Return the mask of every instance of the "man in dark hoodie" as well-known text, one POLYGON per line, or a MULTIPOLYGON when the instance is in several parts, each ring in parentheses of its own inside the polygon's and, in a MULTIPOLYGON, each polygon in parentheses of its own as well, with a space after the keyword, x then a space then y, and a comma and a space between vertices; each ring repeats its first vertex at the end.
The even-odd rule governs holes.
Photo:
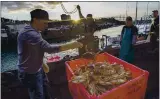
POLYGON ((150 31, 151 32, 153 33, 151 36, 150 40, 151 42, 152 51, 154 52, 158 47, 159 43, 157 43, 157 39, 159 36, 159 19, 158 10, 153 10, 155 11, 151 11, 153 12, 154 22, 151 26, 150 31))
POLYGON ((81 41, 83 44, 84 45, 83 48, 79 49, 79 53, 82 54, 86 52, 87 51, 91 51, 92 50, 93 51, 95 49, 94 46, 95 45, 93 41, 94 41, 94 34, 96 26, 96 24, 92 16, 92 14, 87 14, 86 19, 82 14, 81 9, 79 5, 77 5, 77 9, 78 9, 79 16, 81 20, 85 25, 85 33, 83 35, 86 37, 82 40, 81 41))
POLYGON ((40 33, 41 32, 42 32, 48 27, 49 17, 48 12, 47 12, 44 10, 38 9, 36 9, 30 12, 31 16, 31 24, 28 26, 24 27, 24 28, 18 35, 17 42, 18 40, 18 60, 19 74, 19 78, 22 83, 28 88, 30 99, 49 99, 46 85, 46 80, 47 80, 44 72, 42 68, 44 52, 52 53, 66 50, 71 49, 78 48, 83 46, 81 43, 77 42, 74 43, 61 46, 55 46, 51 45, 46 41, 43 39, 40 33))

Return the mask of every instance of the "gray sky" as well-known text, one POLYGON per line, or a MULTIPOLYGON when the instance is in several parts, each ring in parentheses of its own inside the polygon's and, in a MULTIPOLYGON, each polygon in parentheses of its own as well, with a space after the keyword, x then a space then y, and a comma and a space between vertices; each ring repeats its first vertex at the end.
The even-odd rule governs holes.
MULTIPOLYGON (((125 15, 126 13, 126 4, 128 5, 127 7, 127 12, 129 16, 135 17, 136 3, 137 2, 127 2, 129 3, 125 2, 63 2, 64 5, 67 10, 68 11, 72 11, 75 7, 75 5, 80 5, 82 12, 82 13, 85 17, 88 13, 93 14, 93 17, 107 17, 125 15)), ((60 19, 60 15, 63 14, 64 14, 64 12, 61 7, 60 2, 15 2, 11 1, 9 2, 1 2, 1 9, 2 9, 1 13, 2 17, 10 18, 11 19, 26 20, 30 20, 30 11, 37 8, 40 8, 45 10, 48 11, 51 20, 52 19, 60 19)), ((146 13, 147 15, 147 4, 148 2, 138 2, 138 17, 140 17, 144 15, 146 13)), ((158 6, 159 2, 149 2, 148 8, 148 13, 151 14, 152 12, 152 10, 158 10, 158 6)), ((74 19, 79 19, 78 12, 75 12, 77 13, 71 15, 71 18, 74 19)))

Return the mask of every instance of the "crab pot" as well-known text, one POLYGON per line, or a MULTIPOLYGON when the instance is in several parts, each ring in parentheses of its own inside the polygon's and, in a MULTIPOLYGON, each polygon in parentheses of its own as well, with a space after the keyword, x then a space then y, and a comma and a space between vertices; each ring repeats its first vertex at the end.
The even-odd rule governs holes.
POLYGON ((132 79, 125 83, 117 87, 110 90, 111 91, 106 91, 106 92, 102 94, 97 96, 95 95, 90 95, 89 93, 82 84, 78 84, 70 82, 71 78, 74 74, 73 71, 82 65, 88 64, 89 61, 85 59, 82 58, 74 60, 68 61, 65 63, 67 68, 66 69, 68 83, 69 89, 72 95, 73 99, 144 99, 145 97, 145 95, 147 84, 149 74, 148 72, 137 67, 124 61, 113 56, 107 53, 102 53, 96 56, 96 62, 106 62, 104 61, 111 63, 115 63, 115 62, 124 66, 124 68, 128 69, 131 71, 132 75, 132 79))

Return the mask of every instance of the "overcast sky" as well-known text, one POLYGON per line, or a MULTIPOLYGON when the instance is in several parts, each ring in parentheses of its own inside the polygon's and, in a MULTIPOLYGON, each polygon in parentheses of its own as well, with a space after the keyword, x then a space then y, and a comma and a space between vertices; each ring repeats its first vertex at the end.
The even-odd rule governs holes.
MULTIPOLYGON (((72 11, 75 7, 75 5, 80 5, 82 12, 82 13, 85 17, 88 13, 93 14, 93 17, 108 17, 115 16, 126 15, 126 4, 127 6, 127 14, 130 16, 135 17, 136 7, 136 2, 97 2, 63 2, 63 3, 65 7, 68 12, 72 11)), ((52 19, 57 19, 61 20, 60 15, 65 13, 61 7, 60 2, 13 2, 9 1, 11 2, 1 2, 1 13, 2 17, 5 17, 11 19, 26 20, 30 20, 30 11, 37 8, 40 8, 45 10, 48 11, 51 20, 52 19)), ((144 15, 146 13, 147 15, 147 4, 148 2, 138 2, 138 17, 140 17, 144 15)), ((152 10, 158 10, 158 7, 160 4, 159 2, 149 2, 148 6, 148 13, 151 14, 152 12, 152 10)), ((74 19, 79 19, 78 12, 75 12, 77 13, 71 15, 71 18, 74 19)))

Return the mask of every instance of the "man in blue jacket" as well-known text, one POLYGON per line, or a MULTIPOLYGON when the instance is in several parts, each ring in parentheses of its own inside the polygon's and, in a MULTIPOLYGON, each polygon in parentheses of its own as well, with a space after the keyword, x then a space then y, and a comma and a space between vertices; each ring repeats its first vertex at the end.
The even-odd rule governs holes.
POLYGON ((46 77, 42 68, 44 52, 52 53, 66 50, 76 48, 82 47, 83 46, 81 43, 77 42, 74 43, 61 46, 55 46, 51 45, 46 41, 43 39, 40 33, 41 32, 42 32, 48 27, 49 17, 48 12, 47 12, 44 10, 38 9, 36 9, 30 12, 31 16, 31 24, 27 26, 22 30, 20 32, 18 35, 17 42, 18 40, 18 59, 19 77, 20 81, 28 88, 30 99, 48 99, 47 97, 48 95, 46 86, 45 81, 46 83, 46 77))

